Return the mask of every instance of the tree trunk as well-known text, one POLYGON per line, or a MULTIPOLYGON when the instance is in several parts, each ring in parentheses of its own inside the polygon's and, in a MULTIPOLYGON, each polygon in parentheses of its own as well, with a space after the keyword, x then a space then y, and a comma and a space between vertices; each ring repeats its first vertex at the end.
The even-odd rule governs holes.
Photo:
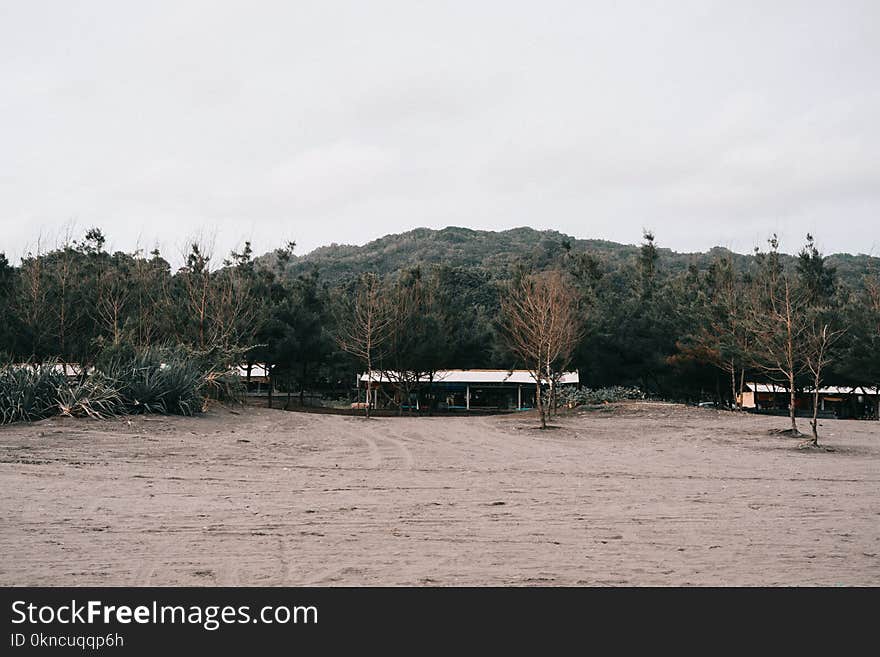
POLYGON ((813 436, 811 444, 814 446, 818 446, 818 432, 817 428, 818 424, 818 407, 819 395, 818 382, 815 387, 813 398, 813 410, 811 423, 812 435, 813 436))
POLYGON ((735 410, 739 408, 739 399, 737 394, 736 381, 736 369, 735 364, 731 361, 731 378, 732 406, 735 410))
POLYGON ((544 406, 541 394, 541 385, 539 380, 536 384, 536 405, 539 411, 541 424, 541 429, 546 429, 546 419, 544 406))
POLYGON ((366 392, 365 415, 366 419, 370 419, 371 391, 372 371, 370 362, 368 364, 368 379, 366 383, 366 392))
POLYGON ((272 370, 268 370, 268 408, 272 409, 273 405, 273 399, 274 379, 272 370))
POLYGON ((738 391, 739 393, 737 399, 737 406, 738 410, 743 411, 743 397, 745 374, 745 368, 740 370, 739 388, 738 391))
POLYGON ((429 377, 428 394, 428 413, 429 417, 433 416, 434 396, 433 389, 433 385, 434 373, 432 372, 429 377))
POLYGON ((793 435, 799 434, 796 423, 796 394, 794 376, 789 376, 789 386, 790 390, 789 394, 790 398, 789 405, 789 412, 791 424, 791 428, 793 435))

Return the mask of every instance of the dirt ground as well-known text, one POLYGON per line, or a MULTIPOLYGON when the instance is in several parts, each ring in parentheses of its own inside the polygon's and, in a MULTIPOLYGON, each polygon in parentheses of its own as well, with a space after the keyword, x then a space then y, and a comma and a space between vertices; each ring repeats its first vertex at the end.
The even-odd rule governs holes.
POLYGON ((796 439, 769 435, 768 429, 785 427, 787 420, 648 402, 634 402, 566 415, 555 430, 537 431, 533 416, 371 419, 254 409, 235 414, 221 408, 196 418, 135 417, 107 422, 63 419, 0 427, 0 585, 880 585, 880 422, 823 421, 824 443, 836 451, 798 451, 796 439))

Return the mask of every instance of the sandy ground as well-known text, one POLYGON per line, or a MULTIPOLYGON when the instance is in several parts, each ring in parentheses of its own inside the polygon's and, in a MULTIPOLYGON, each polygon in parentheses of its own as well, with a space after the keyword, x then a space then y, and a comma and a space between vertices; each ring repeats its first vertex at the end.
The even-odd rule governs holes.
POLYGON ((833 452, 799 451, 794 439, 768 435, 768 429, 785 426, 786 418, 740 417, 730 413, 654 403, 629 403, 561 417, 555 430, 540 432, 527 416, 372 419, 251 409, 235 415, 222 408, 198 418, 137 417, 106 422, 63 419, 0 428, 0 585, 880 585, 880 422, 824 421, 822 431, 833 452))

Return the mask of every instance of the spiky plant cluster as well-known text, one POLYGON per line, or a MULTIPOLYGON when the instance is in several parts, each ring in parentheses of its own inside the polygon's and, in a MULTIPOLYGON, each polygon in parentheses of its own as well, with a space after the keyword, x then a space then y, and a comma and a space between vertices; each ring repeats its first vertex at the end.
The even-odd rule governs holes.
POLYGON ((67 382, 57 389, 57 404, 59 413, 63 416, 76 417, 87 417, 95 419, 104 419, 116 416, 125 412, 123 400, 113 382, 98 374, 94 374, 81 381, 67 382))
POLYGON ((128 413, 148 413, 190 415, 201 411, 204 404, 204 388, 206 375, 199 361, 178 350, 159 348, 147 348, 129 357, 112 359, 102 366, 102 373, 115 384, 125 409, 128 413))
POLYGON ((54 363, 30 365, 6 365, 0 369, 0 423, 7 423, 23 421, 32 421, 45 418, 57 413, 57 394, 59 387, 66 385, 66 378, 60 368, 54 363))
POLYGON ((24 364, 0 366, 0 424, 41 419, 56 415, 102 419, 120 415, 141 413, 190 415, 204 411, 206 398, 217 386, 217 374, 206 367, 204 359, 180 349, 150 348, 135 352, 118 353, 98 363, 88 374, 76 377, 67 377, 56 363, 42 364, 24 364))

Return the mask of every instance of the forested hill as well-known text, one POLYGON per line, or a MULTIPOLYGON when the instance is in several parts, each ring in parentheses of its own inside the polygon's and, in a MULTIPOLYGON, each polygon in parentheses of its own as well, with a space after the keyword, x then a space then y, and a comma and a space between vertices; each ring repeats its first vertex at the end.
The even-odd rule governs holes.
MULTIPOLYGON (((604 240, 577 239, 554 230, 541 231, 526 227, 497 232, 448 227, 441 230, 421 228, 398 234, 390 234, 361 246, 332 244, 291 259, 286 273, 292 277, 317 269, 323 281, 332 283, 367 272, 374 272, 382 275, 418 265, 426 266, 437 265, 483 269, 494 278, 506 278, 516 266, 525 265, 540 269, 551 267, 569 247, 573 253, 585 252, 597 257, 606 270, 613 270, 632 260, 638 254, 638 247, 604 240)), ((720 246, 703 253, 679 253, 663 248, 659 249, 659 267, 671 274, 685 271, 692 263, 702 270, 718 257, 730 255, 741 271, 747 268, 752 256, 733 253, 720 246)), ((828 257, 828 265, 836 267, 841 281, 857 286, 867 271, 880 271, 880 258, 863 255, 836 254, 828 257)), ((273 253, 258 258, 263 264, 270 265, 274 262, 273 253)), ((793 263, 793 256, 783 256, 786 261, 793 263)), ((663 237, 661 233, 656 239, 661 246, 663 237)))

